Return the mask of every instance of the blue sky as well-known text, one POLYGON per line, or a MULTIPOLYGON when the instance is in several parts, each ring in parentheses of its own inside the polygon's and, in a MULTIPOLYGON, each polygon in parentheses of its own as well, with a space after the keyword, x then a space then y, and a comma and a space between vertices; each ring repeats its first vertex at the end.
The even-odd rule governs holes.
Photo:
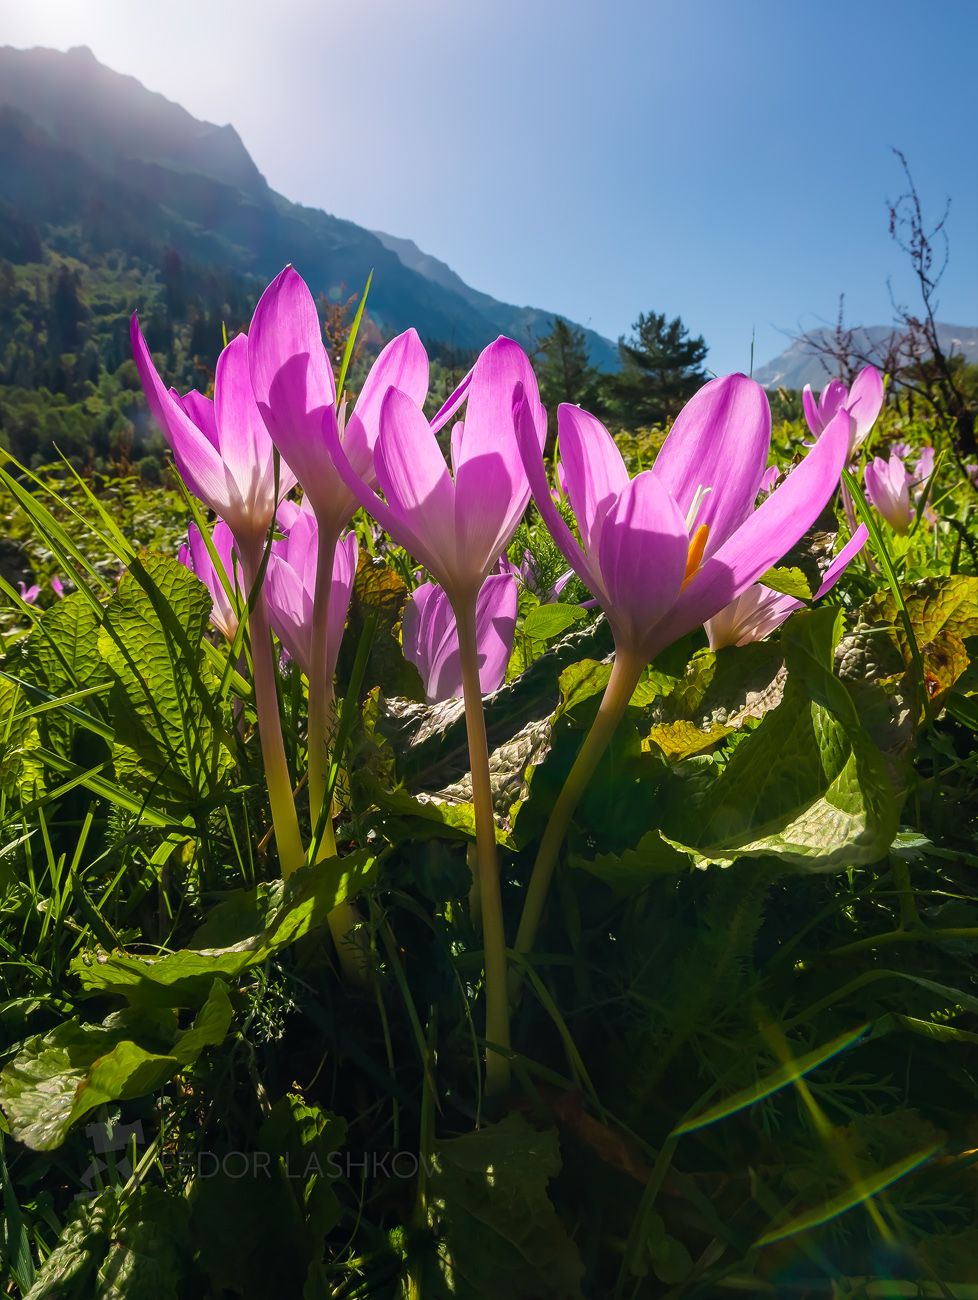
POLYGON ((91 46, 98 57, 214 122, 232 121, 270 183, 288 197, 413 240, 494 296, 558 311, 617 338, 643 309, 677 314, 710 344, 709 366, 719 372, 748 367, 753 329, 758 365, 784 348, 784 332, 834 319, 842 291, 851 323, 886 323, 891 317, 886 278, 901 298, 912 292, 901 257, 887 236, 885 199, 901 192, 901 175, 890 146, 906 151, 924 199, 934 213, 951 196, 951 261, 941 294, 942 320, 978 325, 978 147, 973 94, 978 8, 972 0, 653 0, 424 0, 169 0, 166 6, 107 0, 0 0, 0 41, 14 45, 91 46))

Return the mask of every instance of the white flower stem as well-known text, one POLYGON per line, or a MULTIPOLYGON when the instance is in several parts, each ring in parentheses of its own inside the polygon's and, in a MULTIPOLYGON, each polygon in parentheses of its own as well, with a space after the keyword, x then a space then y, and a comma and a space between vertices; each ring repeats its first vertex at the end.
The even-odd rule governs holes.
POLYGON ((532 950, 545 907, 550 885, 561 848, 574 813, 625 711, 646 665, 645 657, 620 650, 616 655, 611 674, 597 714, 553 807, 542 837, 528 887, 515 944, 515 951, 525 955, 532 950))
POLYGON ((461 669, 476 829, 476 871, 481 912, 484 955, 486 1002, 486 1038, 491 1044, 486 1053, 486 1095, 498 1095, 507 1091, 510 1083, 511 1069, 509 1056, 510 1036, 506 946, 486 730, 478 663, 475 600, 474 595, 453 602, 458 631, 461 669))
POLYGON ((303 863, 305 856, 300 833, 282 732, 269 626, 263 593, 256 589, 262 553, 260 545, 241 557, 247 586, 252 595, 248 618, 258 727, 274 831, 283 877, 287 877, 303 863))
MULTIPOLYGON (((327 643, 332 574, 338 538, 335 529, 318 529, 316 577, 311 634, 312 653, 310 669, 308 705, 308 758, 307 775, 311 826, 315 832, 321 816, 327 788, 327 743, 334 716, 334 694, 332 676, 327 667, 327 643)), ((328 914, 328 924, 344 975, 352 982, 364 983, 366 974, 365 955, 354 933, 360 919, 351 901, 343 901, 328 914)), ((331 808, 324 820, 323 832, 317 855, 317 862, 337 855, 331 808)))

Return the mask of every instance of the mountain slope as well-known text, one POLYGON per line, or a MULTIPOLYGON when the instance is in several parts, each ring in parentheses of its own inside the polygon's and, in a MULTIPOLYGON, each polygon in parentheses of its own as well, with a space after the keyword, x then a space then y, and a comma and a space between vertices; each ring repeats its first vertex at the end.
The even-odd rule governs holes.
MULTIPOLYGON (((792 342, 780 355, 754 371, 754 378, 767 388, 781 387, 799 389, 810 383, 816 389, 821 388, 832 375, 830 358, 824 365, 816 349, 818 342, 831 342, 832 332, 826 328, 808 332, 792 342)), ((978 327, 938 324, 938 338, 945 353, 962 355, 970 364, 978 363, 978 327)), ((882 362, 888 343, 896 332, 894 326, 869 326, 854 330, 856 346, 869 357, 882 362)))
MULTIPOLYGON (((45 232, 57 231, 60 252, 71 254, 72 227, 85 241, 110 207, 125 230, 125 248, 154 262, 165 249, 267 282, 287 261, 295 264, 315 292, 337 297, 359 291, 373 269, 370 314, 383 333, 394 334, 414 324, 428 343, 457 351, 475 351, 503 331, 528 344, 550 329, 554 313, 503 304, 469 287, 433 257, 422 267, 401 245, 330 214, 291 203, 270 189, 233 128, 200 122, 180 106, 100 64, 84 46, 67 52, 1 47, 0 52, 0 200, 18 219, 26 216, 45 232)), ((608 370, 616 365, 615 345, 595 333, 588 333, 593 362, 608 370)), ((100 245, 112 234, 106 227, 98 232, 100 245)))
MULTIPOLYGON (((554 314, 530 307, 519 307, 501 302, 469 286, 445 263, 418 248, 414 241, 375 231, 376 236, 386 248, 395 253, 403 264, 432 282, 461 297, 494 324, 498 331, 516 338, 535 338, 551 330, 554 314)), ((607 338, 585 327, 584 332, 591 362, 603 370, 613 370, 619 368, 617 349, 607 338)))

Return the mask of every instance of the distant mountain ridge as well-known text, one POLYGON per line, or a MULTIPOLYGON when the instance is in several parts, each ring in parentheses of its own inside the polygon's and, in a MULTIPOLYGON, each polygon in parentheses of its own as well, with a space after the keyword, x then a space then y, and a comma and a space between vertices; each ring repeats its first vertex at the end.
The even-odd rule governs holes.
MULTIPOLYGON (((754 378, 765 387, 799 389, 808 384, 819 390, 833 375, 830 358, 826 357, 824 365, 817 351, 818 342, 830 343, 834 332, 828 327, 807 332, 793 341, 787 349, 771 361, 754 370, 754 378)), ((978 327, 938 323, 937 329, 940 345, 948 355, 962 355, 970 364, 978 364, 978 327)), ((854 341, 859 351, 879 362, 883 360, 889 341, 900 331, 894 326, 875 325, 854 329, 854 341)))
MULTIPOLYGON (((388 335, 415 325, 426 341, 462 351, 479 349, 503 331, 528 346, 550 329, 556 313, 501 302, 467 285, 445 264, 419 250, 411 241, 374 233, 328 213, 290 202, 270 188, 233 127, 201 122, 176 103, 100 63, 86 46, 62 52, 41 48, 22 50, 0 46, 0 205, 14 221, 26 220, 59 232, 64 251, 71 252, 64 229, 82 225, 88 237, 94 224, 105 243, 108 206, 115 214, 123 246, 152 258, 164 249, 266 281, 291 261, 318 293, 357 292, 374 270, 369 309, 374 322, 388 335)), ((592 331, 585 331, 592 363, 608 371, 617 367, 616 344, 592 331)))

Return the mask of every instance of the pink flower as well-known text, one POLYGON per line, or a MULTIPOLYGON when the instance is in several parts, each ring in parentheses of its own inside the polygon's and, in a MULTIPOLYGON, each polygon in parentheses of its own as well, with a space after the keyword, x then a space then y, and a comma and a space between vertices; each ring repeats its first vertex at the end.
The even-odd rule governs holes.
MULTIPOLYGON (((761 584, 754 584, 705 623, 710 648, 715 651, 725 646, 741 646, 764 639, 784 623, 793 612, 804 607, 804 601, 777 592, 761 584)), ((833 588, 849 565, 866 543, 869 530, 862 524, 826 569, 814 599, 819 600, 833 588)))
POLYGON ((272 628, 291 657, 297 662, 307 678, 311 678, 316 654, 323 655, 326 679, 331 681, 334 674, 357 567, 358 549, 355 535, 351 533, 337 544, 333 555, 332 576, 325 643, 314 646, 313 615, 317 573, 318 545, 318 527, 316 517, 307 496, 295 516, 287 538, 270 556, 266 575, 265 596, 272 628))
POLYGON ((756 509, 755 504, 766 470, 770 441, 770 410, 762 388, 741 374, 709 382, 683 407, 652 468, 630 479, 615 441, 597 419, 576 407, 562 404, 558 412, 559 445, 571 503, 581 539, 579 543, 553 504, 534 427, 524 404, 521 414, 522 449, 536 504, 562 552, 606 613, 619 651, 636 664, 649 663, 661 649, 710 618, 743 593, 804 534, 835 491, 848 451, 852 418, 840 410, 807 456, 756 509))
POLYGON ((258 406, 273 442, 299 481, 316 514, 322 530, 338 534, 356 510, 357 499, 335 469, 329 449, 330 435, 340 441, 355 473, 371 487, 376 484, 372 453, 379 433, 381 404, 388 390, 395 386, 421 406, 428 389, 428 357, 415 330, 410 329, 390 342, 375 360, 350 415, 337 414, 335 384, 314 299, 302 277, 289 265, 269 284, 256 308, 249 332, 251 378, 258 406))
POLYGON ((196 525, 191 523, 188 533, 188 542, 180 547, 178 559, 197 576, 210 593, 212 601, 211 622, 229 640, 233 640, 238 628, 238 609, 241 597, 248 594, 241 591, 242 584, 234 550, 234 536, 228 525, 219 519, 211 530, 211 540, 223 570, 223 576, 215 567, 205 541, 196 525), (238 593, 238 603, 231 598, 234 593, 238 593))
POLYGON ((841 380, 834 379, 823 389, 816 403, 810 384, 803 389, 803 408, 809 427, 816 438, 820 437, 840 410, 846 410, 853 420, 849 451, 850 460, 868 435, 878 416, 884 400, 882 377, 876 368, 868 365, 857 376, 849 390, 841 380))
POLYGON ((864 469, 864 485, 869 501, 897 533, 905 535, 914 517, 914 507, 910 498, 911 480, 903 460, 894 453, 886 460, 876 456, 864 469))
POLYGON ((134 357, 151 411, 171 447, 177 467, 189 489, 226 522, 240 543, 253 551, 269 529, 279 500, 290 491, 296 480, 287 465, 280 465, 277 486, 274 448, 255 401, 250 378, 248 337, 241 333, 231 340, 217 361, 214 402, 194 390, 182 397, 174 390, 167 390, 160 378, 134 315, 130 324, 134 357))
POLYGON ((759 490, 759 496, 768 496, 774 490, 782 476, 782 472, 779 466, 775 464, 768 467, 762 477, 759 490))
POLYGON ((537 446, 542 453, 547 421, 538 397, 535 377, 524 351, 513 341, 501 337, 483 351, 471 372, 431 425, 414 399, 402 390, 390 387, 381 407, 380 432, 373 452, 376 477, 385 499, 379 497, 352 464, 334 426, 328 419, 324 426, 338 472, 365 509, 383 525, 391 537, 418 559, 445 589, 452 603, 473 600, 512 536, 528 502, 530 492, 514 429, 514 393, 520 387, 537 446), (451 474, 434 434, 465 402, 465 420, 456 424, 451 437, 451 474))
MULTIPOLYGON (((417 588, 411 595, 405 608, 402 623, 402 643, 405 656, 419 671, 429 703, 463 696, 463 684, 457 624, 447 595, 441 587, 429 582, 417 588)), ((483 695, 496 691, 504 680, 514 638, 518 601, 516 580, 509 574, 494 574, 486 579, 476 600, 476 638, 480 686, 483 695)))

